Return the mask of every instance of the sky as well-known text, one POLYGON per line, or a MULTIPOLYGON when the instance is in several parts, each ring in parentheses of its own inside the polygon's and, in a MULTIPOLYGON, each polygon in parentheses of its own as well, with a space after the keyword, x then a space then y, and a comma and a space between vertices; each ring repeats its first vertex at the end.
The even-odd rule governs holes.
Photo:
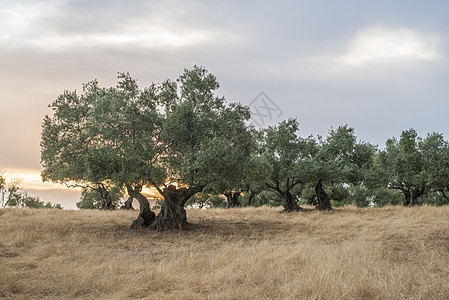
POLYGON ((325 135, 331 127, 347 124, 354 129, 359 139, 383 146, 388 138, 400 136, 402 130, 415 128, 421 136, 434 131, 449 136, 448 112, 449 76, 449 1, 392 1, 338 0, 268 1, 219 1, 53 0, 0 1, 0 168, 22 178, 24 188, 32 195, 39 195, 41 200, 61 203, 64 208, 74 208, 80 191, 69 190, 63 186, 40 182, 40 144, 41 125, 45 114, 52 114, 48 105, 66 90, 82 91, 82 84, 97 78, 101 86, 115 86, 118 72, 130 72, 142 88, 156 82, 177 78, 185 69, 200 64, 216 76, 221 86, 217 93, 228 101, 249 105, 254 114, 253 121, 259 127, 271 125, 288 118, 297 118, 300 124, 300 135, 325 135))

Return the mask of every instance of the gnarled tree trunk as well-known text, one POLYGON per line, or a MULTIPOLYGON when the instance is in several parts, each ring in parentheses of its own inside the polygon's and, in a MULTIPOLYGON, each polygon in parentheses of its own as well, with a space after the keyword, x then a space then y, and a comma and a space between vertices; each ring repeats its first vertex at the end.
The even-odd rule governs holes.
POLYGON ((132 221, 131 228, 134 229, 148 227, 154 223, 156 217, 153 211, 151 211, 148 199, 140 193, 142 188, 143 187, 139 186, 133 188, 127 184, 127 191, 131 198, 135 198, 139 202, 140 210, 139 214, 136 220, 132 221))
POLYGON ((115 206, 113 204, 112 199, 109 192, 108 191, 104 186, 103 184, 98 184, 98 191, 100 195, 101 201, 101 207, 100 209, 104 210, 108 209, 111 210, 115 209, 115 206))
POLYGON ((322 186, 322 180, 320 179, 315 188, 316 195, 318 203, 316 207, 316 209, 321 210, 332 210, 331 204, 330 201, 329 196, 324 190, 322 186))
POLYGON ((294 187, 295 185, 300 183, 301 182, 296 182, 293 180, 287 179, 286 187, 287 185, 287 187, 285 192, 281 190, 279 181, 275 182, 275 185, 271 185, 267 182, 265 183, 267 187, 276 192, 284 202, 284 212, 288 212, 299 211, 303 209, 298 205, 294 196, 290 193, 290 189, 294 187))
POLYGON ((158 231, 162 231, 168 229, 184 229, 188 223, 187 221, 185 208, 184 207, 188 199, 197 193, 201 191, 201 188, 194 187, 188 188, 183 188, 177 189, 173 186, 170 186, 160 192, 164 198, 164 202, 159 213, 156 218, 152 226, 158 231))
POLYGON ((256 194, 256 192, 252 191, 250 191, 250 196, 249 194, 248 199, 244 206, 246 207, 250 207, 252 205, 252 201, 254 198, 256 194))
POLYGON ((227 200, 228 203, 227 208, 236 207, 241 207, 241 204, 239 200, 240 192, 234 192, 230 191, 232 192, 225 192, 224 195, 226 196, 227 200))
POLYGON ((316 195, 317 194, 313 194, 307 198, 307 203, 308 205, 312 205, 316 206, 318 205, 318 201, 316 195))
POLYGON ((130 196, 124 203, 120 208, 120 209, 127 210, 134 210, 133 206, 132 208, 133 198, 130 196))
POLYGON ((423 195, 425 191, 425 187, 421 187, 423 188, 419 188, 411 192, 410 201, 409 206, 414 206, 418 204, 418 198, 422 196, 423 195))
POLYGON ((297 204, 296 200, 292 194, 288 191, 284 193, 280 193, 280 195, 284 202, 284 210, 282 211, 287 212, 300 211, 302 208, 297 204))
POLYGON ((411 195, 410 191, 403 189, 402 191, 404 195, 403 204, 405 206, 409 206, 411 202, 411 195))

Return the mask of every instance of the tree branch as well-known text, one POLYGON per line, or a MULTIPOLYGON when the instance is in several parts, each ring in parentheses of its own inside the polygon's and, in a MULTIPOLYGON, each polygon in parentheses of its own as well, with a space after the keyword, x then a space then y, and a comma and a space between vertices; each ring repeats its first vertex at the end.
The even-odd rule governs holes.
POLYGON ((291 191, 289 190, 291 189, 295 186, 302 183, 303 182, 299 180, 295 182, 292 182, 292 184, 287 190, 287 191, 291 191))
POLYGON ((273 186, 269 185, 266 181, 265 183, 268 188, 273 190, 279 193, 283 193, 282 192, 279 187, 279 183, 278 182, 276 186, 273 186))

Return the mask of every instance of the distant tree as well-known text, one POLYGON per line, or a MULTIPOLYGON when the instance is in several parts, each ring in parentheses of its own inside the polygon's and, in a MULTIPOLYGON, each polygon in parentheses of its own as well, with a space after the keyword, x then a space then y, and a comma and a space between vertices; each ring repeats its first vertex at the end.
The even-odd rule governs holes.
POLYGON ((309 181, 315 183, 316 208, 320 210, 328 210, 332 208, 329 195, 323 187, 325 183, 331 185, 336 192, 335 187, 342 184, 359 184, 364 182, 367 178, 369 169, 370 169, 376 149, 376 147, 366 142, 358 142, 353 129, 345 125, 340 126, 336 129, 331 129, 325 140, 319 139, 315 145, 310 144, 317 148, 310 152, 312 156, 312 163, 307 171, 309 175, 309 181))
POLYGON ((2 207, 11 206, 17 206, 18 203, 21 203, 22 197, 20 191, 21 187, 20 186, 23 180, 18 177, 10 175, 5 171, 0 169, 0 189, 1 205, 2 207))
POLYGON ((264 143, 262 147, 263 156, 270 166, 271 172, 267 178, 265 184, 268 189, 278 194, 284 204, 284 211, 288 212, 302 210, 298 204, 295 189, 300 185, 304 183, 307 175, 304 171, 310 163, 310 156, 308 155, 309 145, 309 141, 301 138, 297 134, 298 124, 295 118, 280 122, 277 126, 271 126, 266 129, 264 136, 264 143))
POLYGON ((107 203, 111 203, 112 207, 115 208, 117 207, 123 195, 120 187, 114 186, 108 189, 104 186, 100 189, 88 187, 82 189, 80 201, 75 204, 80 209, 105 209, 104 205, 107 203), (106 195, 102 195, 101 192, 106 189, 109 193, 106 195), (109 197, 108 202, 102 200, 107 197, 109 197))
POLYGON ((420 141, 419 146, 424 162, 425 178, 428 190, 437 193, 445 199, 445 201, 439 197, 432 196, 427 198, 426 201, 437 204, 445 203, 449 203, 449 144, 444 138, 442 134, 433 132, 435 133, 428 134, 426 138, 420 141))
POLYGON ((420 148, 420 139, 414 129, 410 129, 402 132, 400 139, 392 138, 387 140, 385 149, 381 151, 376 158, 375 173, 378 179, 386 186, 391 189, 400 190, 403 194, 403 206, 413 206, 418 204, 418 198, 422 196, 426 191, 426 187, 428 184, 428 176, 426 170, 425 162, 423 154, 420 148))
POLYGON ((227 200, 227 208, 244 206, 247 207, 252 205, 252 201, 256 195, 266 189, 266 178, 271 174, 271 167, 264 157, 254 152, 246 158, 246 162, 236 169, 238 173, 239 180, 230 184, 229 181, 226 182, 228 187, 223 193, 227 200), (242 203, 243 199, 245 202, 242 203))
POLYGON ((31 196, 25 191, 20 186, 23 180, 18 177, 10 175, 4 170, 0 170, 0 191, 1 207, 16 207, 39 208, 55 208, 62 209, 61 204, 53 204, 49 202, 45 203, 41 201, 38 196, 31 196))
POLYGON ((6 180, 5 171, 4 171, 0 169, 0 192, 1 202, 1 206, 4 207, 5 198, 6 190, 7 192, 6 184, 6 180))
POLYGON ((201 209, 206 208, 223 208, 227 207, 226 201, 222 195, 211 194, 207 194, 209 193, 202 191, 204 192, 198 193, 196 194, 189 199, 186 203, 187 206, 191 206, 196 207, 201 209))
POLYGON ((46 203, 42 202, 38 196, 32 196, 28 195, 25 191, 25 193, 21 195, 19 202, 15 202, 15 206, 31 208, 44 209, 48 208, 53 209, 62 209, 61 205, 57 203, 58 204, 53 204, 49 202, 46 203))
POLYGON ((261 190, 261 192, 256 194, 253 199, 251 205, 256 207, 265 206, 279 206, 284 204, 284 201, 280 198, 278 193, 275 192, 268 189, 263 189, 265 190, 261 190))

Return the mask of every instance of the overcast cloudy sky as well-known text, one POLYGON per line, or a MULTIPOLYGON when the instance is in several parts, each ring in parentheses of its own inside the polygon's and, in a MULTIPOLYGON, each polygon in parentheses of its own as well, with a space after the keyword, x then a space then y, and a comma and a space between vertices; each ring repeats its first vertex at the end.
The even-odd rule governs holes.
POLYGON ((46 106, 65 90, 81 90, 81 84, 96 78, 105 86, 115 85, 117 72, 128 72, 137 79, 141 87, 170 78, 174 79, 186 68, 201 64, 218 77, 221 87, 219 92, 230 102, 240 102, 257 108, 257 104, 266 99, 254 99, 263 91, 283 113, 264 120, 268 125, 289 117, 297 117, 302 135, 325 134, 330 127, 348 124, 355 128, 358 138, 383 146, 387 138, 400 135, 401 131, 413 127, 421 136, 436 130, 449 137, 448 64, 449 1, 365 1, 361 0, 247 1, 176 1, 92 0, 0 1, 0 168, 10 170, 24 179, 24 185, 31 193, 40 195, 42 200, 62 203, 65 208, 72 208, 79 195, 49 184, 40 184, 40 141, 41 123, 45 114, 52 113, 46 106))

